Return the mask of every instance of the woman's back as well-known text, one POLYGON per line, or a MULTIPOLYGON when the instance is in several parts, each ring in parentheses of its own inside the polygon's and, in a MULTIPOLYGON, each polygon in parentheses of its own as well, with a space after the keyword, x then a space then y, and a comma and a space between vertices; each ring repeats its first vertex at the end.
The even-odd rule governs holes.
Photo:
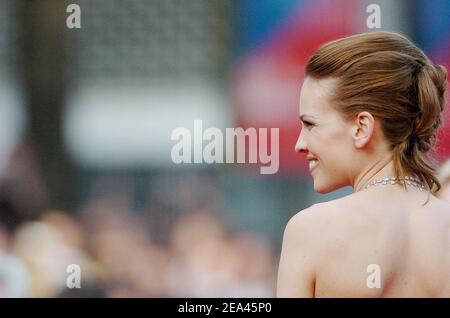
POLYGON ((417 189, 410 189, 406 192, 402 189, 387 186, 360 192, 341 199, 322 204, 323 217, 318 214, 318 231, 327 234, 320 237, 321 253, 316 272, 315 297, 450 297, 450 204, 431 196, 430 201, 424 206, 420 206, 426 199, 426 192, 421 192, 417 189), (379 277, 380 284, 376 285, 379 277))

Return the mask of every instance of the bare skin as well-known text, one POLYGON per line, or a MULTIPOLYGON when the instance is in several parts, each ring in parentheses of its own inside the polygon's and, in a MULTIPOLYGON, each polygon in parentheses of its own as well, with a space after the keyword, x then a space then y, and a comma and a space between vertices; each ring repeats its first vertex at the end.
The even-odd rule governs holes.
POLYGON ((291 219, 286 229, 280 266, 277 297, 450 297, 450 204, 432 196, 426 206, 420 206, 426 199, 426 194, 414 188, 410 188, 406 191, 398 186, 377 186, 341 199, 315 205, 299 213, 291 219), (366 281, 372 272, 367 272, 369 264, 377 264, 381 270, 381 288, 369 288, 366 281))
POLYGON ((300 102, 300 114, 314 113, 313 128, 301 133, 295 149, 318 160, 318 165, 311 171, 316 192, 326 193, 347 185, 353 186, 354 193, 343 198, 313 205, 292 217, 285 230, 278 274, 277 297, 450 297, 450 204, 431 195, 427 204, 422 205, 427 199, 428 192, 409 186, 405 189, 399 185, 381 185, 363 189, 370 181, 394 175, 388 144, 381 134, 378 121, 369 114, 362 113, 355 122, 343 123, 327 104, 327 98, 323 92, 328 84, 305 81, 300 102), (373 263, 380 269, 380 287, 368 284, 368 279, 373 272, 368 270, 373 263))

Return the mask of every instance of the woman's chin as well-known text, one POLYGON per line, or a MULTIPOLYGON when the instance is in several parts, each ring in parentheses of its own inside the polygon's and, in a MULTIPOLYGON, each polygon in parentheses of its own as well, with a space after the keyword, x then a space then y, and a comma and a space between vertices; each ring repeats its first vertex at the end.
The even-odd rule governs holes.
POLYGON ((323 185, 315 181, 314 182, 314 191, 319 193, 322 194, 326 194, 334 191, 338 189, 338 187, 331 185, 323 185))
POLYGON ((325 190, 327 189, 319 188, 314 188, 315 192, 322 194, 326 194, 330 192, 332 191, 325 190))

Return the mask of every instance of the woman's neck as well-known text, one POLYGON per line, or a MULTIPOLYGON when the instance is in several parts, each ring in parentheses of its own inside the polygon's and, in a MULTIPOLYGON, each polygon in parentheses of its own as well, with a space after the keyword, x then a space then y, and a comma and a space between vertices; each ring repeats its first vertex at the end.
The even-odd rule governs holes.
POLYGON ((391 158, 387 159, 382 159, 377 161, 366 169, 362 171, 359 175, 356 176, 354 180, 353 185, 354 192, 358 192, 364 189, 365 186, 371 181, 388 177, 394 176, 394 169, 393 162, 391 158))

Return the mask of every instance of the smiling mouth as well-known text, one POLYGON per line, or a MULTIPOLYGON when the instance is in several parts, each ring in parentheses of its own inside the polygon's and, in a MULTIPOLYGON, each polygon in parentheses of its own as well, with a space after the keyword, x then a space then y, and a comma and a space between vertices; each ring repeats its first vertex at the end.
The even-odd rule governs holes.
POLYGON ((314 159, 310 159, 312 160, 309 160, 309 170, 311 171, 315 168, 316 168, 319 163, 318 160, 314 159))

